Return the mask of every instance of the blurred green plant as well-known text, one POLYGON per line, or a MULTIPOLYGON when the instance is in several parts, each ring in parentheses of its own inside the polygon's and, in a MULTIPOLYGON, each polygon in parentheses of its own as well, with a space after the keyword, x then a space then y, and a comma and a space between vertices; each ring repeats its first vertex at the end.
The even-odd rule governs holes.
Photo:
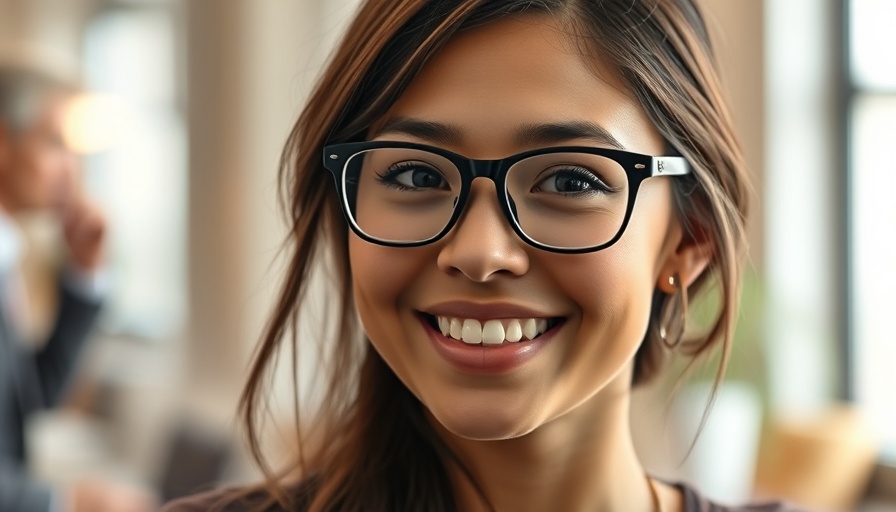
MULTIPOLYGON (((768 368, 763 339, 765 316, 765 296, 762 277, 754 268, 747 268, 743 277, 738 314, 730 354, 725 372, 724 382, 736 381, 748 385, 756 391, 762 403, 763 412, 767 412, 769 405, 769 389, 768 368)), ((692 364, 685 356, 674 356, 671 364, 676 371, 669 372, 680 384, 713 382, 716 377, 722 353, 721 344, 692 364)), ((691 301, 687 332, 691 334, 703 332, 710 326, 717 316, 720 308, 720 292, 715 284, 691 301)))

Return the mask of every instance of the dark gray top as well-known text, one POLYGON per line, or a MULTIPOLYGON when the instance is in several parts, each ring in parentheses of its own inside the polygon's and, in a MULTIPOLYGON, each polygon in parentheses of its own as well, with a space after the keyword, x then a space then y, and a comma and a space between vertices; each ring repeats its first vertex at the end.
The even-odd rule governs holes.
MULTIPOLYGON (((266 496, 262 494, 257 494, 244 499, 236 499, 237 490, 229 489, 209 492, 176 500, 163 507, 162 512, 240 512, 257 511, 259 504, 265 500, 266 496)), ((705 498, 692 487, 682 483, 672 484, 681 491, 684 498, 685 512, 799 512, 803 510, 777 502, 772 502, 739 506, 725 506, 714 503, 705 498)), ((265 509, 265 512, 287 512, 277 505, 265 509)))

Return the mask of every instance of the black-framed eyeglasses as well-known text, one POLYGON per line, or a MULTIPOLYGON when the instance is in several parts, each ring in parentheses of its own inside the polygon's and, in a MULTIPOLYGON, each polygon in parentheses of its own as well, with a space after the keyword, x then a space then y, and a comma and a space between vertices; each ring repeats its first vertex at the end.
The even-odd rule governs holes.
POLYGON ((690 173, 690 166, 684 158, 673 156, 651 156, 613 149, 580 146, 552 147, 532 150, 497 160, 474 160, 444 149, 416 143, 385 141, 331 144, 324 148, 324 165, 334 176, 344 212, 352 230, 365 241, 387 246, 419 246, 437 241, 450 231, 462 213, 475 178, 494 180, 499 203, 515 232, 528 244, 544 250, 562 253, 581 253, 601 250, 615 243, 622 235, 630 219, 638 189, 644 180, 656 176, 678 176, 690 173))

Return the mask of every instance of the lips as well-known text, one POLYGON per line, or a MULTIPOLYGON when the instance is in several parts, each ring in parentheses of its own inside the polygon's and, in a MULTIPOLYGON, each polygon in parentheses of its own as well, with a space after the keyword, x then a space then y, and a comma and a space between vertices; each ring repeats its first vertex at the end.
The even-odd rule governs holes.
POLYGON ((504 304, 481 305, 464 302, 453 302, 431 307, 424 311, 417 311, 417 317, 426 330, 429 340, 436 351, 444 360, 459 370, 476 374, 503 374, 523 365, 548 345, 565 321, 565 317, 553 316, 527 308, 504 304))
POLYGON ((527 307, 506 303, 479 304, 462 301, 444 302, 417 312, 425 322, 447 339, 459 341, 469 345, 497 346, 534 340, 564 321, 564 317, 556 316, 527 307))

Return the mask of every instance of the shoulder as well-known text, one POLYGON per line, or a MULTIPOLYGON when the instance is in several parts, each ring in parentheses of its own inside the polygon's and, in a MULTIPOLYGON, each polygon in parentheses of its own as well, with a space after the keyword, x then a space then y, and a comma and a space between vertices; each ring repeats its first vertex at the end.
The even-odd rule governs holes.
POLYGON ((807 512, 807 511, 782 502, 772 501, 741 505, 724 505, 713 502, 701 494, 691 486, 682 483, 678 483, 673 485, 681 492, 684 500, 684 512, 807 512))

